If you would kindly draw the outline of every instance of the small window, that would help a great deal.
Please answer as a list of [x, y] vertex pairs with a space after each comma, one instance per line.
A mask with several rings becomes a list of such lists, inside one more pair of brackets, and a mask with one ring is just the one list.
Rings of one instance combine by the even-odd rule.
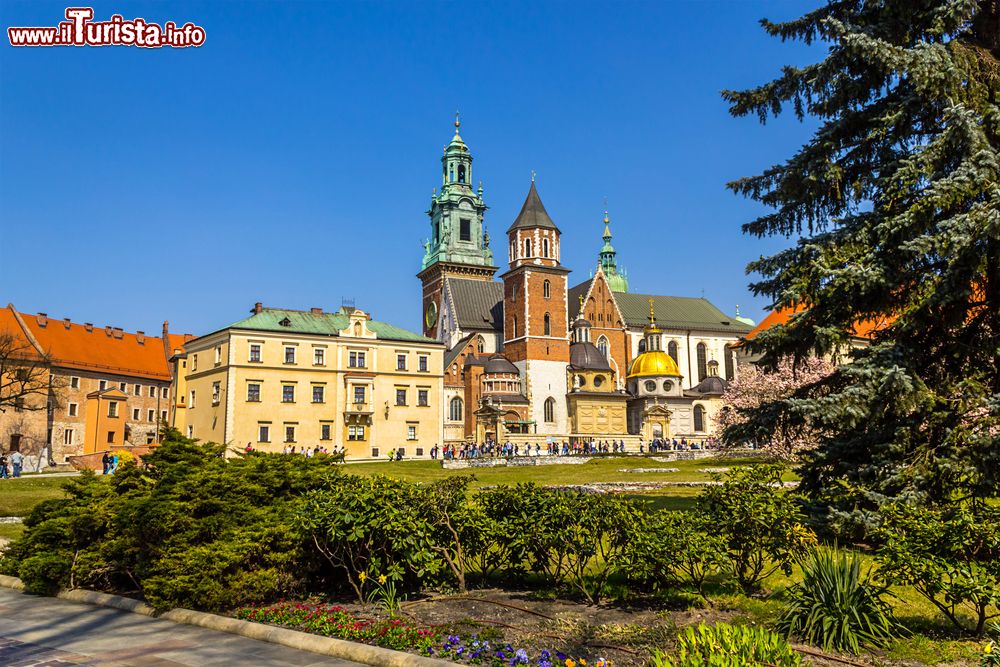
[[694, 408], [694, 430], [697, 432], [703, 432], [705, 429], [705, 411], [704, 407], [700, 405], [696, 405]]
[[545, 280], [543, 283], [543, 298], [549, 299], [551, 295], [551, 285], [549, 280]]
[[412, 424], [407, 426], [407, 440], [413, 441], [417, 439], [417, 426]]
[[549, 241], [546, 237], [542, 241], [542, 256], [548, 259], [549, 255]]
[[406, 388], [396, 388], [396, 406], [406, 406]]
[[603, 375], [598, 375], [594, 377], [593, 383], [595, 387], [601, 387], [604, 383], [605, 379]]
[[364, 368], [366, 364], [365, 352], [361, 351], [351, 351], [349, 354], [349, 367], [354, 368]]
[[325, 365], [325, 350], [322, 348], [314, 348], [314, 365], [319, 366]]
[[188, 407], [191, 409], [195, 408], [196, 390], [191, 390], [190, 392], [189, 403]]
[[323, 403], [325, 399], [324, 392], [324, 387], [320, 385], [312, 386], [312, 403]]
[[543, 417], [545, 422], [552, 423], [555, 421], [555, 403], [554, 399], [550, 397], [545, 400], [543, 408]]
[[609, 356], [609, 342], [607, 338], [602, 335], [598, 341], [597, 346], [602, 355], [607, 359]]
[[543, 319], [543, 335], [547, 336], [551, 336], [551, 318], [549, 313], [545, 313]]
[[702, 342], [698, 343], [696, 348], [697, 358], [698, 380], [700, 381], [707, 377], [707, 347], [705, 343]]
[[428, 390], [424, 389], [418, 389], [418, 400], [417, 402], [418, 406], [429, 406], [429, 399], [428, 401], [429, 394]]
[[259, 427], [258, 442], [266, 443], [270, 441], [269, 425], [260, 425]]
[[416, 447], [415, 450], [415, 455], [418, 456], [423, 456], [424, 454], [424, 449], [421, 447]]
[[192, 371], [197, 371], [198, 365], [198, 355], [194, 354], [192, 358]]
[[123, 392], [127, 391], [127, 383], [125, 382], [120, 382], [119, 385], [119, 390]]
[[295, 389], [294, 385], [282, 385], [282, 403], [291, 403], [295, 401]]
[[106, 438], [107, 443], [112, 444], [115, 442], [115, 432], [113, 431], [108, 431], [107, 434], [107, 440]]
[[133, 408], [132, 415], [132, 421], [138, 421], [140, 420], [141, 410], [138, 408]]
[[366, 390], [364, 385], [354, 385], [354, 403], [365, 403]]
[[212, 389], [212, 401], [213, 405], [219, 403], [221, 398], [221, 383], [217, 381], [218, 382], [213, 382]]
[[365, 440], [365, 426], [348, 426], [348, 440], [353, 441], [361, 441]]
[[373, 458], [377, 458], [380, 456], [380, 452], [379, 448], [372, 448], [371, 450], [371, 454]]
[[67, 407], [67, 412], [69, 417], [74, 417], [78, 415], [78, 403], [69, 403]]
[[75, 376], [70, 378], [70, 387], [73, 389], [79, 389], [80, 383], [80, 378]]
[[485, 340], [482, 336], [478, 336], [476, 345], [477, 349], [477, 353], [481, 355], [484, 353], [485, 344]]
[[321, 424], [321, 429], [320, 440], [331, 440], [331, 424]]
[[215, 349], [215, 362], [214, 362], [216, 366], [220, 365], [222, 360], [222, 346], [216, 346]]
[[156, 411], [151, 409], [147, 411], [147, 421], [150, 422], [155, 422], [156, 420]]
[[247, 388], [247, 402], [259, 402], [261, 393], [261, 385], [258, 383], [248, 383]]
[[156, 387], [154, 386], [149, 386], [148, 389], [148, 394], [150, 398], [155, 398], [156, 396]]
[[138, 384], [135, 384], [133, 390], [134, 395], [137, 396], [141, 396], [142, 394], [142, 386]]
[[295, 436], [295, 426], [285, 426], [285, 437], [284, 442], [289, 443], [293, 443], [296, 441]]
[[665, 380], [662, 385], [664, 393], [665, 392], [670, 392], [673, 388], [673, 382], [669, 380]]
[[167, 387], [162, 387], [161, 390], [161, 398], [166, 399], [169, 397], [169, 388]]
[[107, 385], [107, 381], [105, 380], [100, 380], [99, 383], [99, 389], [100, 391], [104, 391], [106, 389]]
[[284, 364], [295, 364], [295, 346], [286, 346], [284, 349]]
[[[460, 235], [459, 237], [460, 241], [472, 241], [471, 230], [471, 221], [468, 219], [460, 219], [460, 223], [459, 227]], [[464, 170], [459, 172], [464, 174]]]
[[449, 406], [449, 418], [453, 421], [461, 421], [463, 418], [463, 400], [459, 397], [456, 396], [451, 399]]
[[249, 362], [257, 363], [261, 362], [261, 344], [250, 344], [249, 349]]
[[667, 348], [667, 352], [670, 357], [674, 360], [675, 364], [678, 363], [678, 345], [676, 341], [672, 340], [668, 342]]
[[657, 386], [656, 382], [652, 380], [645, 381], [645, 387], [646, 391], [651, 393], [656, 391]]
[[108, 403], [108, 417], [115, 418], [118, 416], [118, 401], [112, 401]]
[[419, 356], [418, 359], [418, 370], [421, 372], [428, 372], [428, 358], [425, 356]]
[[74, 444], [74, 429], [64, 429], [64, 445], [70, 445]]
[[397, 370], [406, 370], [407, 366], [407, 358], [405, 354], [397, 354]]
[[167, 410], [162, 410], [160, 416], [161, 422], [166, 423], [167, 421]]

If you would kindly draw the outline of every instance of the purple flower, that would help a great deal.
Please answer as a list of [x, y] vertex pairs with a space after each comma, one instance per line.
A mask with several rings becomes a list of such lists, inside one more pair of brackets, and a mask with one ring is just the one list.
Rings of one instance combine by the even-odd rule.
[[565, 661], [567, 657], [566, 654], [565, 654], [561, 652], [557, 652], [556, 655], [557, 659], [561, 661]]

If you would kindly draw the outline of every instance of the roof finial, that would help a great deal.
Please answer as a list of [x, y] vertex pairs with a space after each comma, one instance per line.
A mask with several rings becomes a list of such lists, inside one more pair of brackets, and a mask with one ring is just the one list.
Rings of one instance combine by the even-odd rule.
[[535, 181], [536, 172], [533, 170], [531, 170], [531, 182], [534, 183]]
[[738, 317], [740, 316], [740, 308], [739, 304], [736, 304], [735, 309], [735, 316]]
[[457, 109], [455, 113], [455, 118], [454, 125], [456, 129], [456, 133], [458, 133], [458, 130], [460, 126], [459, 112]]
[[583, 316], [584, 302], [584, 296], [582, 293], [579, 296], [580, 314], [581, 318]]
[[650, 323], [651, 327], [655, 327], [656, 324], [654, 306], [654, 301], [651, 296], [648, 301], [649, 301], [649, 313]]

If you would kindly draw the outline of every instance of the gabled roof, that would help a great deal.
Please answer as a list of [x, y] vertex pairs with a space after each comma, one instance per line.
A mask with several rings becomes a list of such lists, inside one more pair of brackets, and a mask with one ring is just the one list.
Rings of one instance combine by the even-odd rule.
[[[170, 380], [171, 376], [163, 339], [159, 336], [125, 332], [120, 329], [108, 327], [92, 327], [39, 315], [30, 315], [16, 312], [10, 304], [0, 318], [0, 330], [10, 330], [15, 323], [23, 335], [33, 340], [48, 355], [53, 366], [70, 369], [84, 370], [151, 379]], [[170, 351], [184, 347], [186, 336], [167, 334]]]
[[465, 349], [476, 334], [472, 333], [464, 337], [456, 343], [456, 345], [445, 353], [444, 358], [444, 368], [448, 369], [451, 365]]
[[548, 214], [537, 192], [534, 182], [532, 180], [530, 188], [521, 210], [514, 222], [508, 229], [508, 233], [516, 229], [531, 228], [547, 228], [559, 231]]
[[[794, 307], [779, 308], [768, 313], [762, 321], [744, 336], [748, 340], [755, 338], [760, 333], [774, 326], [787, 324], [792, 316], [806, 310], [804, 305], [799, 304]], [[857, 321], [852, 327], [851, 334], [854, 338], [870, 339], [876, 331], [886, 328], [890, 323], [889, 321], [877, 322], [870, 320]]]
[[503, 327], [503, 283], [491, 281], [472, 280], [448, 277], [447, 283], [455, 309], [455, 316], [459, 327], [463, 330], [482, 330], [501, 331]]
[[645, 326], [649, 319], [649, 300], [653, 298], [653, 305], [658, 325], [663, 328], [678, 329], [689, 329], [730, 333], [741, 336], [750, 331], [751, 327], [725, 314], [705, 298], [667, 296], [640, 294], [614, 293], [614, 297], [625, 319], [627, 326], [635, 328]]
[[[333, 336], [337, 336], [350, 325], [350, 315], [343, 310], [333, 313], [271, 308], [264, 308], [250, 316], [225, 327], [225, 329], [235, 328], [261, 331], [284, 332]], [[377, 339], [431, 343], [437, 343], [438, 341], [383, 322], [368, 320], [365, 327], [376, 334]], [[281, 323], [287, 320], [287, 326]]]

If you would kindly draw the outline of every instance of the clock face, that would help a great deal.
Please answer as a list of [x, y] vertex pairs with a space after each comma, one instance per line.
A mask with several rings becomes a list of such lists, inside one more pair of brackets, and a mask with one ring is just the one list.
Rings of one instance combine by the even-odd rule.
[[428, 328], [432, 328], [436, 324], [438, 317], [438, 311], [437, 304], [432, 301], [427, 306], [425, 312], [425, 323]]

